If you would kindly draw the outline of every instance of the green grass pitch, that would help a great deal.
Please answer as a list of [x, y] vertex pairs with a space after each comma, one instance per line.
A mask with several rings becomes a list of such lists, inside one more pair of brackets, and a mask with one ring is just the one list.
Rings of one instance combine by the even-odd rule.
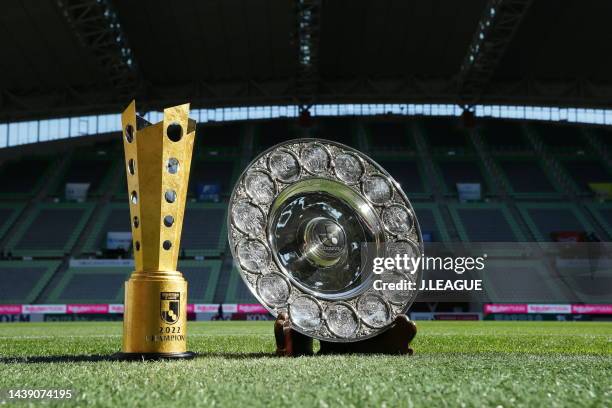
[[[273, 357], [272, 322], [189, 322], [189, 348], [201, 355], [192, 361], [138, 362], [93, 361], [50, 362], [36, 357], [59, 356], [105, 355], [119, 351], [121, 343], [121, 323], [70, 323], [25, 323], [0, 325], [0, 388], [72, 388], [77, 394], [72, 403], [79, 406], [210, 406], [235, 407], [314, 406], [318, 407], [367, 406], [409, 407], [416, 406], [513, 406], [612, 406], [612, 323], [502, 322], [418, 322], [419, 332], [413, 344], [415, 356], [337, 356], [290, 358]], [[32, 402], [32, 406], [52, 403], [48, 401]]]

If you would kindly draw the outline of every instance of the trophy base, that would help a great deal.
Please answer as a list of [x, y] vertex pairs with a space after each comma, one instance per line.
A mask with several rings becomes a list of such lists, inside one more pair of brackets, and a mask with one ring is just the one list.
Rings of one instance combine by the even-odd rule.
[[[392, 327], [374, 337], [365, 340], [344, 343], [320, 341], [320, 349], [317, 355], [336, 354], [389, 354], [412, 355], [414, 352], [410, 345], [417, 332], [416, 324], [408, 319], [406, 315], [398, 315], [395, 320]], [[287, 314], [281, 313], [275, 321], [274, 330], [276, 342], [276, 355], [280, 356], [295, 357], [315, 354], [313, 350], [313, 338], [298, 332], [292, 328]]]
[[197, 355], [196, 353], [187, 351], [188, 352], [180, 352], [158, 353], [130, 353], [120, 352], [113, 355], [113, 359], [117, 360], [130, 361], [140, 361], [163, 360], [188, 359], [194, 359]]

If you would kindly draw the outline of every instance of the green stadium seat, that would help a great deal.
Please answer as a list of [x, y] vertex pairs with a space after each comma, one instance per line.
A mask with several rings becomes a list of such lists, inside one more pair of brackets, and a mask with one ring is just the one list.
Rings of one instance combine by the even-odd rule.
[[206, 159], [201, 159], [193, 160], [190, 172], [189, 181], [189, 186], [188, 191], [190, 195], [195, 195], [196, 191], [197, 184], [220, 184], [221, 195], [225, 196], [229, 196], [233, 188], [234, 181], [237, 177], [235, 174], [236, 164], [235, 160], [230, 160], [219, 158], [210, 158]]
[[513, 242], [525, 240], [523, 235], [505, 205], [497, 203], [456, 203], [448, 205], [452, 217], [462, 241], [473, 242]]
[[406, 158], [392, 157], [380, 158], [376, 157], [376, 162], [380, 164], [401, 186], [404, 191], [410, 198], [426, 196], [430, 195], [429, 183], [425, 182], [424, 171], [419, 161], [412, 158]]
[[440, 212], [438, 205], [433, 203], [413, 202], [412, 204], [419, 222], [422, 233], [428, 232], [432, 234], [432, 242], [445, 242], [450, 240], [448, 233]]
[[393, 152], [404, 151], [413, 151], [415, 150], [413, 141], [404, 122], [370, 122], [365, 125], [366, 132], [368, 137], [368, 144], [371, 151], [389, 151]]
[[83, 253], [96, 253], [106, 248], [107, 232], [130, 232], [131, 228], [129, 208], [127, 198], [125, 203], [108, 203], [99, 215], [94, 224], [83, 248]]
[[38, 192], [48, 177], [48, 172], [54, 160], [49, 157], [38, 157], [28, 157], [17, 160], [11, 160], [3, 163], [0, 169], [0, 184], [2, 188], [0, 192], [0, 198], [8, 198], [12, 199], [19, 198], [26, 198], [32, 196]]
[[4, 239], [5, 236], [10, 227], [15, 223], [22, 211], [25, 205], [26, 204], [17, 202], [15, 203], [0, 203], [0, 240]]
[[498, 159], [499, 166], [502, 171], [502, 174], [511, 190], [510, 194], [517, 197], [551, 197], [559, 195], [556, 182], [553, 179], [545, 170], [542, 166], [541, 162], [534, 158], [510, 158], [507, 157]]
[[188, 256], [218, 256], [224, 249], [227, 241], [226, 216], [227, 204], [223, 203], [188, 203], [186, 208], [181, 237], [181, 252], [184, 252]]
[[218, 124], [206, 123], [204, 124], [198, 124], [196, 130], [196, 138], [194, 144], [194, 148], [193, 155], [194, 159], [200, 159], [207, 156], [212, 152], [217, 152], [220, 156], [237, 154], [242, 148], [244, 129], [244, 125], [240, 124]]
[[551, 151], [561, 153], [575, 152], [580, 150], [584, 151], [588, 150], [588, 145], [580, 127], [569, 125], [558, 125], [539, 123], [533, 123], [529, 125], [537, 134], [547, 148]]
[[118, 163], [114, 157], [100, 156], [93, 155], [93, 150], [88, 158], [85, 153], [79, 156], [75, 156], [70, 162], [62, 176], [56, 178], [54, 183], [56, 187], [50, 191], [54, 192], [50, 194], [64, 199], [66, 183], [91, 183], [87, 195], [99, 195], [106, 190], [108, 181], [110, 181], [111, 171]]
[[62, 203], [56, 204], [44, 203], [38, 205], [30, 217], [22, 221], [15, 234], [8, 240], [7, 249], [12, 251], [13, 255], [36, 256], [62, 256], [70, 251], [88, 219], [93, 209], [93, 203]]
[[606, 232], [611, 239], [612, 237], [612, 202], [606, 202], [602, 203], [587, 203], [586, 205], [591, 213]]
[[26, 304], [34, 302], [43, 289], [47, 284], [61, 263], [58, 261], [0, 261], [0, 303], [21, 304]]
[[453, 151], [458, 154], [465, 153], [473, 149], [470, 141], [468, 132], [461, 126], [459, 122], [454, 120], [435, 119], [426, 119], [421, 122], [421, 128], [427, 142], [434, 153], [445, 153], [449, 151]]
[[448, 194], [457, 195], [457, 183], [480, 183], [483, 195], [487, 193], [489, 189], [488, 179], [485, 176], [485, 172], [480, 162], [473, 159], [469, 160], [464, 158], [455, 160], [443, 159], [437, 160], [436, 163], [438, 169], [444, 182], [445, 189]]
[[563, 160], [561, 164], [579, 192], [586, 194], [593, 194], [588, 184], [591, 183], [612, 183], [612, 172], [600, 161], [594, 159], [592, 160]]
[[556, 232], [566, 231], [589, 232], [593, 230], [592, 226], [575, 205], [571, 203], [551, 203], [518, 203], [519, 210], [530, 229], [538, 241], [552, 241], [551, 233]]
[[298, 137], [295, 127], [296, 126], [294, 121], [280, 119], [256, 125], [255, 132], [255, 143], [256, 147], [255, 152], [261, 152], [269, 148], [278, 144]]
[[353, 121], [348, 119], [327, 119], [320, 122], [314, 129], [314, 137], [320, 138], [341, 143], [350, 147], [359, 148], [359, 146], [356, 135], [357, 133], [353, 127]]
[[[132, 267], [116, 266], [98, 266], [84, 267], [69, 267], [59, 281], [51, 291], [46, 301], [50, 303], [123, 303], [124, 291], [124, 283], [129, 277], [133, 269]], [[188, 302], [193, 303], [212, 303], [219, 275], [220, 261], [216, 260], [197, 261], [187, 260], [179, 262], [178, 268], [189, 282], [188, 289]]]

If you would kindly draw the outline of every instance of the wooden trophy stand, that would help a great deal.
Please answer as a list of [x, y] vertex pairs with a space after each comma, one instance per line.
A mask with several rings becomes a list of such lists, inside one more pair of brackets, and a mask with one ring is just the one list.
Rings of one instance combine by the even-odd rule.
[[[416, 325], [403, 314], [396, 317], [392, 327], [376, 336], [365, 340], [344, 343], [320, 341], [320, 351], [316, 354], [389, 354], [412, 355], [414, 350], [410, 347], [410, 343], [416, 335], [417, 331]], [[287, 313], [280, 313], [274, 324], [274, 331], [276, 342], [276, 355], [281, 356], [294, 357], [308, 355], [314, 355], [313, 346], [313, 338], [300, 333], [293, 329]]]

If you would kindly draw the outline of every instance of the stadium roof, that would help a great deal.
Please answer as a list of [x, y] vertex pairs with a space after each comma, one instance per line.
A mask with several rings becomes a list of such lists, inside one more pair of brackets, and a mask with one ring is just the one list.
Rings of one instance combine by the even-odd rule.
[[5, 0], [0, 18], [0, 121], [120, 111], [134, 95], [146, 111], [177, 102], [191, 101], [193, 107], [331, 103], [367, 102], [546, 105], [555, 106], [612, 107], [612, 55], [604, 47], [612, 41], [607, 19], [612, 13], [612, 2], [593, 0], [472, 0], [468, 1], [446, 0], [194, 0], [133, 2], [102, 0]]

